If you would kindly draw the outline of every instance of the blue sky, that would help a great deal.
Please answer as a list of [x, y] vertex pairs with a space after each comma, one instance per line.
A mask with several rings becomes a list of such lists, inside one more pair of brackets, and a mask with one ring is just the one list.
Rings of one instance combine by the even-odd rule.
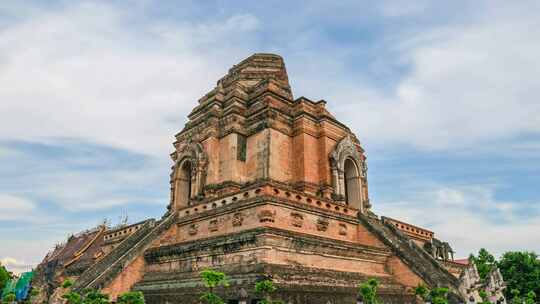
[[114, 225], [124, 213], [133, 221], [162, 215], [168, 200], [168, 181], [173, 135], [183, 128], [188, 112], [232, 65], [255, 52], [273, 52], [284, 56], [295, 96], [327, 100], [330, 110], [353, 129], [367, 150], [371, 199], [376, 213], [401, 219], [434, 230], [437, 237], [449, 241], [461, 257], [484, 246], [498, 255], [508, 250], [540, 250], [540, 101], [540, 36], [539, 3], [535, 1], [448, 1], [403, 1], [277, 1], [155, 1], [4, 1], [0, 3], [0, 245], [0, 260], [13, 270], [24, 270], [39, 262], [49, 249], [72, 233], [97, 225], [107, 217]]

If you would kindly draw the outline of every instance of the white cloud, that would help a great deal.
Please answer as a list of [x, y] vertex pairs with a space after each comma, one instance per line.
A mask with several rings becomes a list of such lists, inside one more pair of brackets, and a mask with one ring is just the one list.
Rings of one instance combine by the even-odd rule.
[[[536, 203], [532, 202], [528, 203], [496, 200], [495, 195], [496, 188], [489, 186], [482, 186], [474, 185], [459, 187], [426, 187], [426, 190], [410, 194], [398, 201], [377, 202], [375, 208], [376, 212], [382, 215], [396, 218], [434, 231], [437, 238], [450, 242], [459, 257], [466, 257], [469, 253], [476, 252], [483, 247], [497, 254], [501, 254], [509, 250], [529, 250], [540, 251], [540, 234], [533, 232], [540, 231], [540, 213]], [[520, 215], [519, 211], [528, 211], [529, 216]]]
[[173, 135], [181, 129], [186, 116], [200, 98], [226, 70], [229, 64], [223, 58], [233, 61], [242, 48], [242, 39], [258, 28], [258, 18], [248, 14], [236, 15], [206, 23], [197, 24], [183, 23], [179, 24], [155, 23], [133, 26], [129, 22], [129, 12], [109, 5], [85, 3], [66, 7], [53, 12], [40, 11], [0, 29], [0, 101], [0, 109], [3, 119], [0, 129], [0, 139], [50, 140], [56, 138], [76, 138], [166, 157], [172, 148]]
[[0, 258], [0, 264], [6, 267], [7, 270], [19, 274], [26, 271], [30, 271], [32, 268], [34, 266], [23, 261], [20, 261], [14, 258], [10, 257]]
[[35, 210], [35, 204], [31, 201], [24, 198], [8, 194], [4, 194], [0, 193], [0, 220], [7, 220], [24, 219], [27, 215]]
[[[384, 85], [377, 87], [363, 71], [351, 77], [342, 63], [348, 54], [332, 58], [328, 61], [319, 57], [322, 73], [308, 73], [302, 76], [312, 78], [301, 82], [304, 90], [312, 88], [315, 98], [320, 97], [326, 98], [339, 117], [350, 124], [364, 142], [388, 144], [409, 144], [422, 149], [449, 149], [479, 146], [491, 141], [505, 139], [524, 134], [540, 134], [540, 102], [540, 87], [537, 79], [540, 72], [540, 39], [540, 20], [535, 12], [538, 4], [524, 2], [513, 2], [511, 7], [503, 4], [477, 8], [477, 13], [452, 23], [430, 27], [421, 27], [394, 32], [381, 39], [384, 43], [374, 48], [384, 56], [372, 63], [377, 71], [381, 60], [384, 66], [401, 65], [402, 69], [395, 69], [392, 73], [404, 73], [390, 91]], [[365, 49], [350, 49], [349, 53], [362, 53]]]

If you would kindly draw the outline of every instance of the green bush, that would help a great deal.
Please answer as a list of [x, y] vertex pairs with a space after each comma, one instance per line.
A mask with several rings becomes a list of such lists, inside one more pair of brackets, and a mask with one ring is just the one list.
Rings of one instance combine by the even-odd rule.
[[14, 292], [11, 292], [7, 293], [7, 294], [3, 296], [3, 302], [6, 303], [10, 303], [15, 301], [16, 300], [16, 296]]
[[71, 291], [71, 292], [65, 294], [61, 297], [67, 300], [67, 304], [82, 304], [82, 299], [81, 295], [75, 292]]
[[211, 269], [204, 269], [200, 274], [202, 280], [204, 284], [209, 290], [203, 294], [199, 299], [208, 304], [224, 304], [224, 300], [215, 294], [214, 295], [213, 289], [219, 286], [228, 287], [229, 285], [226, 275], [222, 272], [215, 271]]
[[72, 286], [73, 284], [72, 280], [69, 279], [65, 279], [62, 284], [61, 287], [64, 288], [68, 288]]
[[362, 297], [364, 303], [367, 304], [378, 304], [379, 302], [377, 296], [377, 289], [379, 284], [377, 280], [372, 278], [367, 281], [363, 283], [358, 286], [359, 292], [359, 293]]
[[104, 294], [97, 290], [91, 290], [84, 295], [83, 304], [108, 304], [110, 303], [108, 295]]
[[267, 280], [260, 281], [256, 283], [255, 288], [256, 293], [264, 297], [263, 298], [259, 303], [262, 304], [279, 304], [284, 303], [280, 300], [272, 300], [272, 295], [277, 289], [277, 288], [273, 283], [271, 280], [265, 279]]
[[145, 304], [144, 296], [142, 292], [138, 291], [136, 292], [127, 292], [120, 295], [117, 300], [117, 304]]
[[431, 302], [433, 304], [448, 304], [448, 300], [447, 298], [449, 290], [448, 288], [435, 288], [430, 292]]

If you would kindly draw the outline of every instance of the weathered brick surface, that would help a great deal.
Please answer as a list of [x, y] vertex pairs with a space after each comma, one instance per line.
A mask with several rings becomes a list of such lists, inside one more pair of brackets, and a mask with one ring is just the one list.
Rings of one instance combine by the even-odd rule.
[[300, 304], [354, 303], [358, 284], [371, 276], [381, 280], [381, 297], [388, 303], [409, 303], [412, 299], [412, 288], [423, 282], [431, 286], [447, 286], [457, 293], [457, 280], [417, 245], [390, 225], [386, 225], [372, 213], [368, 195], [366, 158], [359, 141], [354, 134], [327, 111], [325, 101], [313, 101], [303, 97], [294, 99], [282, 58], [271, 54], [256, 54], [233, 67], [226, 76], [219, 80], [215, 88], [199, 100], [199, 105], [190, 113], [188, 123], [175, 137], [171, 178], [171, 201], [166, 218], [136, 232], [85, 272], [77, 282], [76, 288], [99, 287], [114, 296], [131, 288], [143, 291], [149, 303], [197, 303], [203, 287], [198, 272], [207, 267], [225, 271], [231, 279], [231, 288], [217, 291], [227, 299], [236, 299], [238, 290], [243, 287], [254, 300], [256, 296], [253, 290], [255, 282], [270, 275], [279, 288], [278, 296], [289, 303]]

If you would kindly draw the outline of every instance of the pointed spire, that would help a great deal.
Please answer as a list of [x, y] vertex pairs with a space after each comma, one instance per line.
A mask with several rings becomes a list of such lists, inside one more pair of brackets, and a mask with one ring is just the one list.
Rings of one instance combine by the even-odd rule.
[[256, 87], [261, 81], [273, 79], [286, 93], [287, 97], [292, 98], [292, 94], [284, 62], [281, 56], [273, 54], [269, 54], [257, 53], [247, 58], [238, 64], [234, 66], [229, 70], [228, 74], [218, 81], [218, 87], [242, 86], [248, 91]]

